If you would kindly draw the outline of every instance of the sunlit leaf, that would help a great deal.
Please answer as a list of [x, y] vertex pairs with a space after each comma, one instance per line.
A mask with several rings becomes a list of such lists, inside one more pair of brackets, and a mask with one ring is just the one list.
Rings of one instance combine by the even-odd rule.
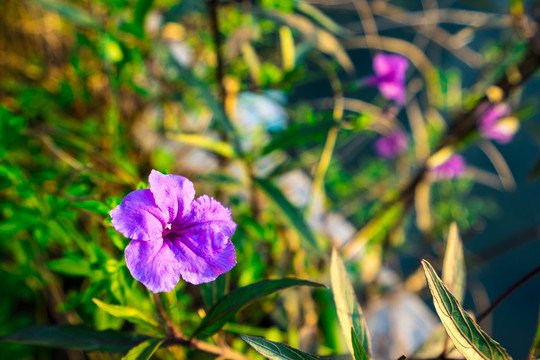
[[130, 350], [121, 360], [149, 360], [152, 356], [159, 348], [163, 343], [165, 339], [154, 338], [156, 339], [150, 339], [141, 343], [135, 347]]
[[337, 38], [329, 32], [314, 25], [314, 23], [307, 18], [297, 14], [284, 14], [274, 11], [268, 15], [284, 23], [297, 31], [309, 41], [313, 43], [320, 51], [329, 55], [335, 59], [347, 72], [354, 73], [354, 66], [347, 53]]
[[366, 351], [362, 345], [354, 329], [354, 328], [351, 327], [351, 336], [353, 348], [354, 352], [353, 351], [354, 359], [357, 360], [369, 360], [369, 356], [367, 355]]
[[342, 27], [315, 6], [306, 1], [298, 0], [295, 5], [298, 10], [316, 21], [327, 30], [335, 34], [342, 35], [346, 35], [350, 33], [350, 31]]
[[93, 298], [93, 301], [98, 307], [112, 316], [124, 319], [131, 322], [144, 326], [148, 327], [154, 330], [161, 331], [157, 322], [149, 316], [139, 310], [135, 308], [125, 306], [108, 304], [101, 301], [99, 299]]
[[259, 353], [268, 359], [273, 360], [319, 360], [322, 359], [318, 356], [302, 352], [282, 343], [271, 341], [263, 338], [244, 335], [239, 336]]
[[293, 36], [291, 31], [289, 27], [285, 26], [281, 26], [279, 30], [281, 50], [282, 60], [282, 66], [284, 71], [290, 71], [294, 69], [295, 65], [295, 46]]
[[256, 183], [270, 199], [274, 201], [283, 214], [287, 217], [293, 227], [295, 228], [305, 241], [305, 244], [312, 250], [319, 252], [320, 250], [316, 240], [313, 234], [299, 211], [285, 197], [281, 191], [268, 180], [258, 178], [255, 179]]
[[266, 280], [237, 289], [230, 292], [218, 301], [208, 312], [197, 329], [193, 333], [192, 337], [198, 336], [203, 337], [209, 336], [213, 334], [223, 327], [237, 312], [247, 305], [255, 301], [280, 290], [295, 286], [305, 286], [324, 287], [324, 285], [310, 281], [304, 280], [286, 278], [277, 280]]
[[450, 225], [447, 241], [446, 249], [443, 262], [442, 276], [443, 282], [459, 302], [462, 303], [465, 292], [466, 273], [462, 242], [459, 235], [457, 224], [454, 222]]
[[210, 137], [198, 134], [178, 133], [180, 134], [168, 134], [167, 137], [171, 139], [185, 144], [204, 149], [222, 156], [227, 158], [231, 158], [235, 156], [235, 152], [233, 147], [228, 143], [220, 141]]
[[364, 349], [369, 357], [371, 353], [371, 348], [370, 337], [362, 310], [358, 302], [352, 285], [348, 276], [344, 265], [335, 248], [332, 253], [330, 269], [331, 282], [331, 286], [338, 316], [344, 337], [351, 354], [354, 354], [354, 346], [351, 335], [351, 327], [357, 335]]
[[88, 351], [97, 351], [124, 352], [129, 350], [140, 343], [149, 339], [145, 336], [128, 334], [109, 330], [103, 331], [99, 331], [82, 326], [49, 326], [45, 327], [36, 327], [24, 329], [18, 331], [0, 338], [0, 342], [12, 342], [22, 344], [51, 347], [74, 349]]
[[458, 351], [468, 360], [507, 360], [511, 358], [500, 344], [490, 338], [475, 322], [470, 315], [466, 313], [457, 300], [443, 283], [431, 265], [425, 260], [421, 260], [423, 265], [426, 277], [438, 316]]

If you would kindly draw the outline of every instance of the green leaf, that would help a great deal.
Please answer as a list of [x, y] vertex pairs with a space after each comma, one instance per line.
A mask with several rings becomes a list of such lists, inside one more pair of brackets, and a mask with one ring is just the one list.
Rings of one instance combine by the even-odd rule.
[[458, 230], [457, 224], [453, 222], [450, 227], [447, 242], [443, 263], [442, 276], [443, 282], [460, 303], [462, 303], [465, 292], [466, 273], [462, 242]]
[[354, 353], [353, 352], [354, 358], [356, 360], [369, 360], [369, 357], [361, 343], [353, 327], [351, 327], [351, 334], [352, 342]]
[[121, 318], [126, 320], [157, 331], [162, 333], [162, 330], [159, 325], [156, 321], [139, 310], [135, 308], [125, 306], [108, 304], [103, 302], [96, 298], [93, 298], [92, 301], [101, 309], [114, 317]]
[[154, 338], [143, 342], [138, 345], [130, 350], [121, 360], [146, 360], [150, 359], [163, 343], [165, 339]]
[[12, 342], [22, 344], [51, 347], [75, 349], [80, 350], [89, 351], [125, 352], [149, 338], [145, 336], [122, 333], [110, 330], [100, 331], [77, 325], [78, 326], [58, 326], [36, 327], [24, 329], [18, 331], [0, 338], [0, 342]]
[[540, 316], [539, 319], [538, 326], [537, 330], [533, 345], [531, 349], [530, 354], [528, 359], [533, 360], [539, 359], [540, 357]]
[[498, 343], [490, 338], [475, 322], [466, 312], [444, 284], [428, 261], [422, 260], [423, 267], [437, 313], [445, 329], [458, 351], [468, 360], [507, 360], [511, 359], [504, 348]]
[[154, 0], [138, 0], [135, 6], [134, 15], [134, 21], [133, 21], [136, 25], [142, 29], [144, 26], [144, 21], [147, 14], [152, 6], [154, 2]]
[[273, 200], [281, 211], [288, 219], [305, 241], [305, 245], [309, 246], [310, 249], [320, 253], [320, 249], [314, 236], [303, 217], [299, 212], [285, 197], [280, 190], [269, 181], [265, 179], [256, 178], [255, 181], [258, 186], [266, 193], [269, 198]]
[[209, 283], [204, 283], [200, 285], [201, 293], [203, 300], [208, 307], [210, 307], [217, 303], [218, 300], [222, 298], [225, 294], [226, 284], [227, 283], [226, 274], [221, 275], [213, 281]]
[[271, 341], [263, 338], [244, 335], [240, 335], [241, 338], [262, 355], [271, 360], [320, 360], [320, 357], [300, 351], [282, 343]]
[[92, 270], [89, 263], [86, 259], [82, 258], [77, 258], [68, 257], [54, 260], [47, 262], [47, 266], [53, 271], [62, 274], [74, 276], [86, 277], [92, 275]]
[[296, 286], [305, 286], [324, 287], [324, 285], [306, 280], [292, 279], [287, 278], [276, 280], [265, 280], [231, 291], [217, 302], [209, 311], [196, 330], [193, 332], [192, 337], [198, 336], [205, 337], [212, 335], [220, 329], [240, 310], [247, 305], [253, 302], [277, 291]]
[[337, 313], [345, 340], [351, 354], [355, 353], [353, 341], [351, 335], [351, 328], [356, 332], [365, 351], [369, 357], [371, 353], [370, 337], [362, 310], [358, 302], [352, 285], [348, 276], [343, 262], [334, 248], [332, 253], [330, 269], [331, 282], [331, 286], [334, 298]]
[[110, 210], [111, 210], [108, 206], [101, 202], [96, 200], [89, 200], [85, 201], [82, 201], [73, 203], [72, 205], [78, 208], [89, 211], [95, 213], [99, 215], [108, 216]]

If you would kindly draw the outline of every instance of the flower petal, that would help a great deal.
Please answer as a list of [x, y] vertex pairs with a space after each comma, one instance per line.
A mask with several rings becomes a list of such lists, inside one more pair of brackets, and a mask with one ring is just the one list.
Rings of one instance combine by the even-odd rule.
[[180, 266], [180, 272], [184, 280], [195, 285], [208, 282], [215, 280], [218, 276], [232, 269], [236, 265], [235, 251], [234, 246], [229, 239], [229, 237], [220, 232], [215, 232], [208, 228], [198, 233], [194, 232], [180, 236], [170, 242], [172, 251], [173, 251]]
[[174, 289], [180, 278], [180, 265], [176, 259], [175, 255], [170, 246], [170, 242], [164, 240], [160, 238], [152, 241], [131, 241], [125, 250], [125, 255], [126, 263], [133, 277], [145, 285], [150, 290], [154, 293], [161, 292], [168, 292]]
[[182, 219], [178, 218], [173, 227], [176, 231], [180, 230], [184, 235], [185, 233], [194, 234], [207, 230], [214, 232], [219, 232], [229, 237], [232, 236], [236, 228], [236, 224], [232, 220], [230, 210], [213, 198], [206, 195], [203, 195], [191, 203], [191, 211]]
[[190, 205], [194, 198], [195, 194], [193, 183], [185, 177], [177, 175], [164, 175], [158, 171], [152, 170], [149, 176], [150, 189], [154, 197], [156, 203], [164, 212], [170, 214], [167, 219], [167, 223], [172, 223], [176, 218], [185, 216], [190, 210]]
[[378, 88], [381, 93], [385, 98], [396, 101], [397, 104], [403, 105], [405, 102], [406, 90], [404, 85], [396, 82], [383, 82], [378, 84]]
[[120, 205], [110, 211], [113, 225], [115, 229], [126, 237], [131, 239], [142, 240], [146, 240], [160, 238], [162, 233], [163, 228], [166, 224], [165, 216], [155, 203], [154, 198], [150, 190], [145, 189], [143, 190], [137, 190], [132, 192], [125, 197]]
[[376, 54], [373, 60], [373, 69], [377, 76], [383, 76], [387, 75], [392, 72], [392, 63], [391, 61], [392, 55], [390, 55], [382, 53], [377, 53], [379, 54]]

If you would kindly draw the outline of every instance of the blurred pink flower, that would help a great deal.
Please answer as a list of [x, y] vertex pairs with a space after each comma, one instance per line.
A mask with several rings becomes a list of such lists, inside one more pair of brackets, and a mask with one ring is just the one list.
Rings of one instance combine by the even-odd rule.
[[491, 105], [486, 102], [479, 106], [479, 111], [486, 109], [478, 121], [478, 128], [481, 136], [486, 139], [491, 139], [503, 144], [509, 143], [519, 128], [519, 124], [516, 118], [510, 117], [511, 112], [511, 108], [505, 104]]
[[395, 157], [401, 154], [407, 150], [408, 146], [408, 140], [406, 134], [401, 130], [396, 130], [386, 135], [379, 137], [376, 141], [374, 145], [375, 150], [378, 156], [386, 159], [390, 159]]
[[380, 53], [374, 57], [373, 64], [373, 69], [376, 74], [366, 78], [366, 84], [373, 86], [377, 86], [382, 95], [389, 100], [394, 100], [397, 104], [402, 105], [405, 103], [405, 97], [406, 93], [405, 84], [405, 74], [409, 64], [406, 58], [400, 55], [395, 55]]
[[462, 156], [458, 154], [454, 154], [445, 162], [435, 167], [433, 170], [439, 179], [453, 179], [457, 178], [462, 177], [466, 169], [466, 164], [465, 160]]

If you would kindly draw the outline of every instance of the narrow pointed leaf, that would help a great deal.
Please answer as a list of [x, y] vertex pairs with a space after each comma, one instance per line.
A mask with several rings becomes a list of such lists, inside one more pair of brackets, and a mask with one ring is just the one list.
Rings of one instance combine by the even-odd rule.
[[79, 350], [90, 351], [125, 352], [149, 338], [145, 336], [128, 334], [109, 330], [103, 331], [99, 331], [82, 326], [48, 326], [46, 327], [36, 327], [24, 329], [18, 331], [0, 338], [0, 342], [7, 342], [48, 347], [75, 349]]
[[352, 285], [348, 276], [344, 265], [335, 248], [332, 253], [330, 273], [331, 277], [331, 285], [337, 312], [344, 337], [351, 354], [354, 354], [354, 348], [351, 333], [351, 327], [357, 335], [368, 357], [371, 353], [370, 337], [362, 310], [358, 302]]
[[294, 227], [302, 237], [306, 245], [310, 247], [310, 249], [315, 251], [320, 252], [319, 247], [313, 234], [301, 214], [287, 199], [278, 188], [269, 181], [265, 179], [255, 179], [256, 183], [267, 196], [274, 201], [282, 212], [289, 220]]
[[219, 300], [208, 312], [197, 329], [193, 332], [192, 337], [198, 336], [203, 337], [209, 336], [213, 334], [223, 327], [237, 312], [247, 305], [272, 293], [295, 286], [305, 286], [324, 287], [324, 285], [306, 280], [291, 279], [266, 280], [237, 289], [230, 292]]
[[485, 333], [465, 311], [443, 283], [431, 265], [426, 260], [422, 260], [422, 264], [437, 313], [445, 329], [458, 351], [468, 360], [507, 360], [511, 359], [504, 348]]
[[462, 303], [465, 292], [466, 273], [462, 242], [458, 230], [457, 224], [453, 222], [450, 227], [447, 242], [446, 249], [443, 262], [442, 277], [443, 282], [460, 303]]
[[540, 317], [537, 330], [533, 345], [530, 352], [529, 359], [532, 360], [540, 359]]
[[354, 352], [353, 355], [355, 360], [369, 360], [369, 358], [366, 352], [366, 351], [360, 342], [354, 328], [351, 327], [351, 335], [353, 348]]
[[263, 338], [244, 335], [239, 336], [259, 353], [268, 359], [273, 360], [319, 360], [322, 358], [320, 357], [300, 351], [282, 343], [271, 341]]
[[146, 360], [150, 359], [163, 343], [165, 339], [154, 338], [143, 342], [138, 345], [130, 350], [121, 360]]
[[115, 317], [121, 318], [126, 320], [152, 329], [157, 331], [161, 331], [158, 323], [154, 319], [135, 308], [124, 306], [108, 304], [101, 301], [99, 299], [93, 298], [93, 302], [101, 309], [111, 315]]

